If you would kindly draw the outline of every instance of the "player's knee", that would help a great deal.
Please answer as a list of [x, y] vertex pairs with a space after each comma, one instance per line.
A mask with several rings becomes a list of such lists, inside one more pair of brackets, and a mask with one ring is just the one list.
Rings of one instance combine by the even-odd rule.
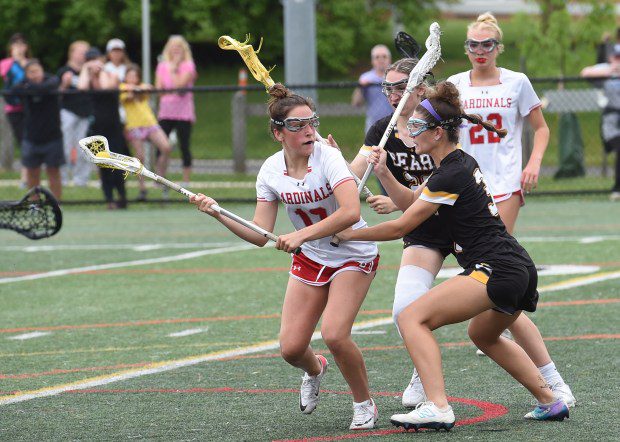
[[299, 342], [289, 341], [280, 341], [280, 349], [281, 357], [286, 361], [290, 363], [294, 363], [300, 360], [304, 355], [307, 348], [307, 344]]
[[336, 353], [340, 352], [343, 348], [347, 346], [349, 342], [350, 336], [349, 332], [345, 333], [328, 327], [323, 327], [321, 330], [322, 338], [326, 345], [332, 353]]
[[395, 324], [399, 329], [399, 317], [403, 310], [431, 289], [434, 278], [431, 272], [416, 266], [408, 265], [400, 268], [395, 288], [395, 292], [392, 317]]

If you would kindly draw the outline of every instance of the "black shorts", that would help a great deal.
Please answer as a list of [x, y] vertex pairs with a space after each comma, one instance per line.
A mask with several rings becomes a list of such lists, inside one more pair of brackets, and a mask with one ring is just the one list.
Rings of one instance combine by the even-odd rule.
[[59, 138], [50, 142], [40, 143], [34, 143], [26, 139], [22, 140], [22, 165], [29, 169], [35, 169], [44, 164], [48, 167], [57, 168], [65, 164], [63, 145], [63, 138]]
[[487, 295], [496, 306], [495, 310], [509, 314], [513, 314], [518, 311], [523, 310], [534, 313], [538, 300], [537, 284], [538, 278], [535, 266], [512, 263], [492, 262], [494, 263], [479, 263], [464, 270], [460, 275], [469, 276], [481, 282], [487, 286]]
[[449, 239], [448, 232], [444, 228], [437, 216], [432, 216], [412, 231], [404, 236], [404, 248], [407, 248], [411, 246], [422, 246], [426, 248], [439, 250], [445, 258], [453, 252], [453, 244]]

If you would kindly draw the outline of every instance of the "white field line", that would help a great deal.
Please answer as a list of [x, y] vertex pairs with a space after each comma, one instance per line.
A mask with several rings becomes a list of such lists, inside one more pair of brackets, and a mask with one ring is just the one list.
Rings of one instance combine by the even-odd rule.
[[189, 329], [177, 332], [171, 333], [166, 336], [170, 337], [183, 337], [201, 333], [208, 331], [208, 327], [202, 327], [204, 328], [199, 328]]
[[198, 243], [157, 243], [129, 244], [125, 243], [121, 244], [78, 244], [56, 245], [20, 246], [8, 246], [0, 247], [0, 251], [24, 252], [31, 253], [61, 251], [94, 250], [120, 250], [124, 249], [138, 251], [145, 251], [167, 249], [195, 249], [221, 247], [228, 247], [238, 245], [240, 241], [232, 241], [228, 242]]
[[36, 332], [31, 332], [13, 336], [8, 337], [5, 339], [14, 340], [24, 340], [36, 338], [52, 334], [53, 333], [49, 332], [35, 331]]
[[[88, 389], [116, 382], [123, 381], [147, 375], [160, 373], [206, 362], [278, 349], [279, 341], [271, 340], [248, 346], [230, 350], [219, 351], [181, 359], [153, 363], [138, 369], [132, 369], [110, 374], [86, 379], [70, 383], [29, 391], [19, 392], [12, 395], [0, 396], [0, 405], [6, 405], [30, 400], [43, 397], [54, 396], [72, 390]], [[392, 317], [359, 322], [353, 327], [354, 331], [385, 325], [392, 322]], [[315, 340], [321, 337], [320, 332], [315, 332], [310, 340]]]
[[364, 330], [361, 330], [357, 331], [352, 331], [351, 335], [352, 334], [357, 335], [377, 335], [386, 334], [386, 331], [384, 330], [373, 330], [375, 331], [370, 330], [368, 331]]
[[569, 289], [582, 286], [620, 278], [620, 271], [613, 271], [611, 272], [605, 272], [592, 275], [574, 278], [568, 280], [546, 285], [538, 289], [539, 293], [542, 293]]
[[241, 244], [237, 246], [212, 249], [192, 252], [176, 255], [154, 258], [112, 263], [72, 268], [66, 269], [62, 269], [34, 274], [15, 277], [0, 278], [0, 284], [27, 281], [82, 273], [91, 271], [104, 270], [116, 268], [156, 264], [185, 260], [192, 259], [204, 256], [245, 250], [258, 249], [257, 246], [250, 244]]
[[[542, 269], [538, 270], [538, 276], [546, 276], [569, 275], [592, 273], [600, 270], [600, 266], [582, 265], [543, 265]], [[457, 275], [464, 270], [460, 267], [447, 267], [441, 269], [437, 277], [438, 279], [445, 278], [449, 278]]]

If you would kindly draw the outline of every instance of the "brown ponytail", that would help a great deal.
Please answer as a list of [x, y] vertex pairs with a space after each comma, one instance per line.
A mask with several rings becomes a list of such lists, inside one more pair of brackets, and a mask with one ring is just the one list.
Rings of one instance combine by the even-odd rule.
[[504, 138], [508, 133], [506, 129], [502, 128], [497, 128], [491, 121], [487, 120], [483, 120], [481, 116], [477, 114], [463, 114], [461, 117], [475, 124], [480, 124], [488, 131], [497, 133], [500, 138]]
[[[268, 104], [268, 111], [271, 120], [284, 121], [291, 109], [300, 106], [308, 106], [314, 113], [315, 107], [311, 99], [295, 94], [279, 82], [268, 89], [270, 97]], [[280, 131], [282, 128], [271, 121], [270, 122], [270, 134], [273, 136], [274, 129]]]

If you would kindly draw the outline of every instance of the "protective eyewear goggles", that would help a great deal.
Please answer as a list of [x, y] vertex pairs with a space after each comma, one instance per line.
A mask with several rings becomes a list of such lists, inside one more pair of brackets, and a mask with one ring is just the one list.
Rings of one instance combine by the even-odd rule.
[[390, 95], [395, 94], [401, 96], [403, 95], [406, 89], [408, 78], [403, 79], [395, 82], [382, 81], [381, 85], [382, 87], [382, 92], [388, 99]]
[[421, 119], [415, 118], [410, 118], [407, 124], [407, 128], [409, 132], [409, 137], [415, 137], [428, 130], [437, 127], [437, 125], [433, 124]]
[[486, 39], [481, 41], [470, 39], [465, 40], [465, 48], [468, 52], [472, 53], [476, 52], [480, 48], [483, 52], [488, 53], [492, 52], [500, 43], [497, 39], [492, 38]]
[[311, 117], [303, 118], [289, 117], [282, 121], [273, 119], [270, 121], [279, 126], [287, 129], [292, 132], [297, 132], [310, 125], [316, 129], [320, 124], [319, 117], [315, 112]]

